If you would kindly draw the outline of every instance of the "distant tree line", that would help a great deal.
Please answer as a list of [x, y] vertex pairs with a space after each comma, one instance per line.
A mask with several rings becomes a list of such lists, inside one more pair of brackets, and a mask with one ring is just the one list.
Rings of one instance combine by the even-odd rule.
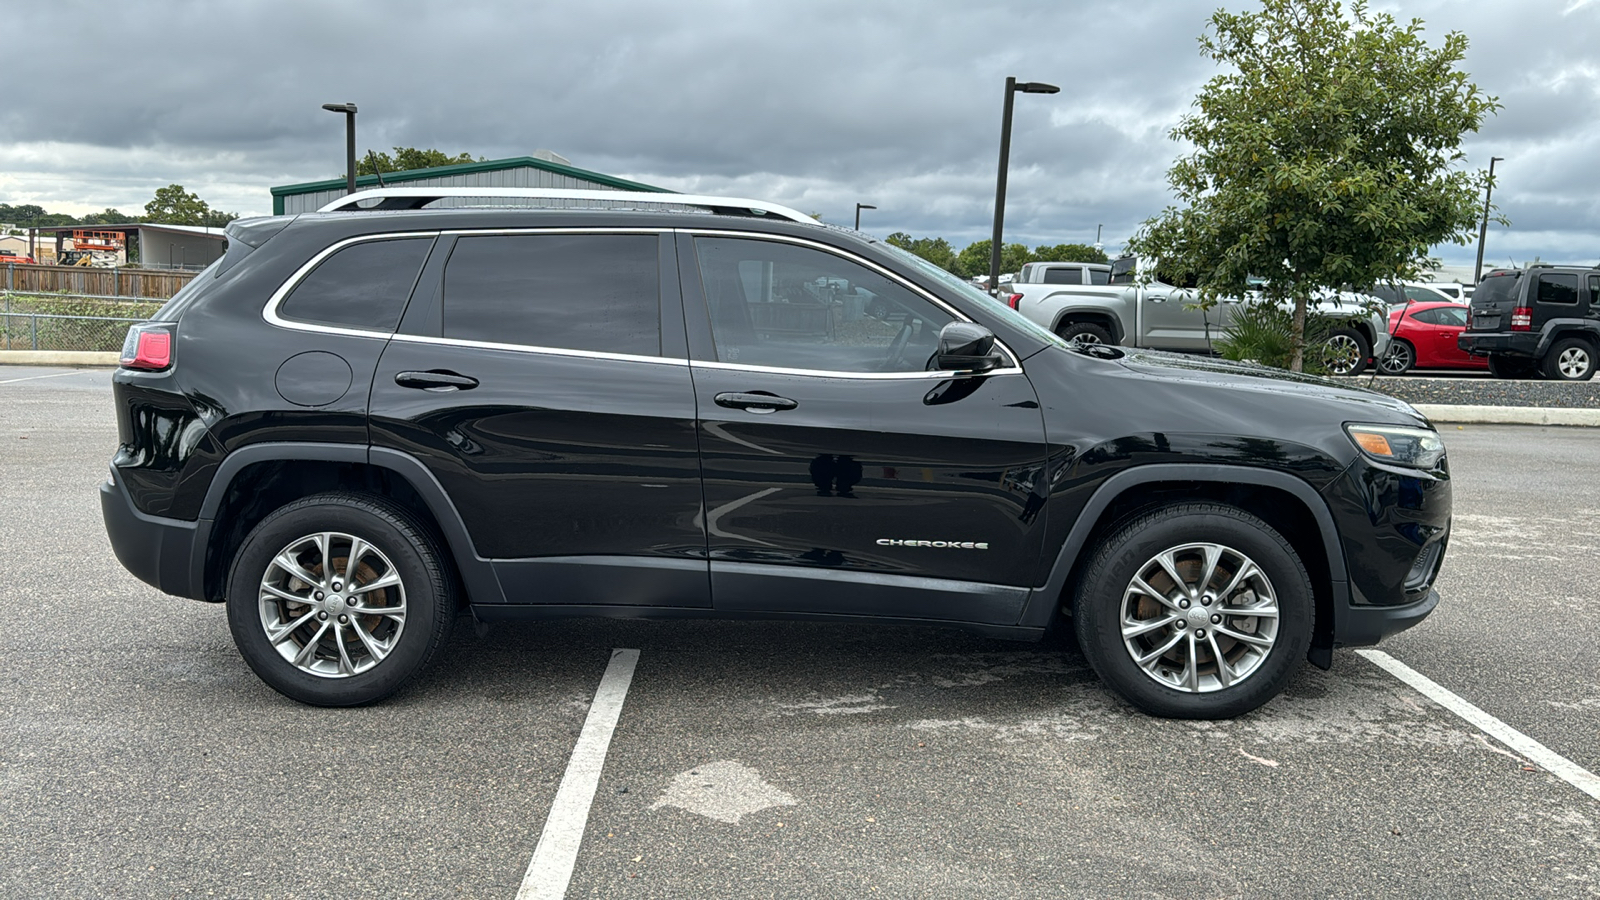
[[[470, 153], [461, 153], [453, 156], [436, 149], [423, 149], [408, 147], [393, 147], [393, 154], [368, 150], [365, 156], [357, 159], [357, 175], [366, 175], [423, 169], [483, 161], [485, 157], [479, 157], [475, 160]], [[344, 176], [342, 172], [336, 177]]]
[[[896, 232], [885, 238], [888, 243], [914, 254], [960, 277], [967, 278], [989, 274], [993, 243], [989, 240], [976, 241], [958, 252], [943, 238], [915, 238], [905, 232]], [[1002, 273], [1015, 273], [1027, 262], [1076, 262], [1105, 263], [1109, 261], [1103, 251], [1089, 245], [1070, 243], [1039, 246], [1031, 250], [1021, 242], [1002, 245], [1001, 268]]]
[[145, 215], [130, 215], [113, 208], [79, 217], [63, 213], [50, 213], [38, 205], [28, 204], [12, 205], [0, 203], [0, 222], [22, 228], [81, 225], [86, 226], [144, 223], [221, 227], [238, 218], [240, 214], [212, 209], [206, 202], [180, 185], [174, 184], [155, 191], [154, 197], [145, 206]]

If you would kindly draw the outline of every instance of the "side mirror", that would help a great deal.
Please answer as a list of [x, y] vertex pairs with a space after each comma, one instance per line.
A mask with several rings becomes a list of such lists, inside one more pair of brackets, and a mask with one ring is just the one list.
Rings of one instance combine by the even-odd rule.
[[943, 327], [939, 334], [939, 348], [935, 358], [935, 365], [938, 370], [957, 370], [976, 374], [990, 371], [1001, 366], [1004, 360], [1000, 353], [994, 349], [995, 335], [988, 328], [974, 323], [953, 322]]

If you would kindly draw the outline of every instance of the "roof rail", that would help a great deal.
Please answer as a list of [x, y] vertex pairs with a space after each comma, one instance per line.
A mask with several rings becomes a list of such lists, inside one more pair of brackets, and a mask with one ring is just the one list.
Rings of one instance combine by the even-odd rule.
[[[648, 203], [655, 207], [660, 205], [703, 207], [716, 214], [740, 216], [774, 216], [802, 223], [817, 224], [816, 219], [785, 206], [749, 199], [688, 194], [545, 188], [390, 187], [357, 192], [338, 199], [320, 208], [318, 212], [415, 210], [437, 200], [449, 198], [520, 199]], [[368, 201], [378, 201], [370, 205], [359, 205]], [[473, 206], [494, 206], [490, 203]]]

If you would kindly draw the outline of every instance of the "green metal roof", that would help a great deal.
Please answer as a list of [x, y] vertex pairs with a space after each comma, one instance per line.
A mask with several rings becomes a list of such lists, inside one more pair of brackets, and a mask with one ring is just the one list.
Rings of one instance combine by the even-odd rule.
[[[670, 190], [532, 157], [516, 157], [503, 159], [384, 173], [382, 182], [386, 185], [395, 185], [409, 181], [527, 167], [536, 168], [555, 174], [576, 178], [627, 191], [674, 193]], [[339, 189], [346, 185], [348, 179], [341, 177], [326, 180], [274, 187], [270, 189], [274, 205], [274, 214], [281, 215], [284, 210], [283, 197]], [[376, 175], [359, 175], [356, 180], [357, 189], [376, 188], [379, 183]]]

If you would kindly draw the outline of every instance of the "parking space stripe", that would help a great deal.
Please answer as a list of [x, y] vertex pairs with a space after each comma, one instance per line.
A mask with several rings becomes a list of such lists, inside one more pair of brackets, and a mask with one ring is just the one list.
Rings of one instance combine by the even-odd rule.
[[80, 373], [76, 371], [52, 373], [5, 380], [0, 380], [0, 385], [11, 384], [28, 381], [48, 378], [61, 377]]
[[1370, 661], [1430, 699], [1454, 713], [1501, 743], [1595, 799], [1600, 801], [1600, 777], [1503, 722], [1382, 651], [1376, 650], [1356, 650], [1357, 654]]
[[615, 649], [602, 678], [553, 803], [539, 841], [515, 900], [558, 900], [564, 896], [569, 884], [609, 745], [640, 655], [636, 649]]

